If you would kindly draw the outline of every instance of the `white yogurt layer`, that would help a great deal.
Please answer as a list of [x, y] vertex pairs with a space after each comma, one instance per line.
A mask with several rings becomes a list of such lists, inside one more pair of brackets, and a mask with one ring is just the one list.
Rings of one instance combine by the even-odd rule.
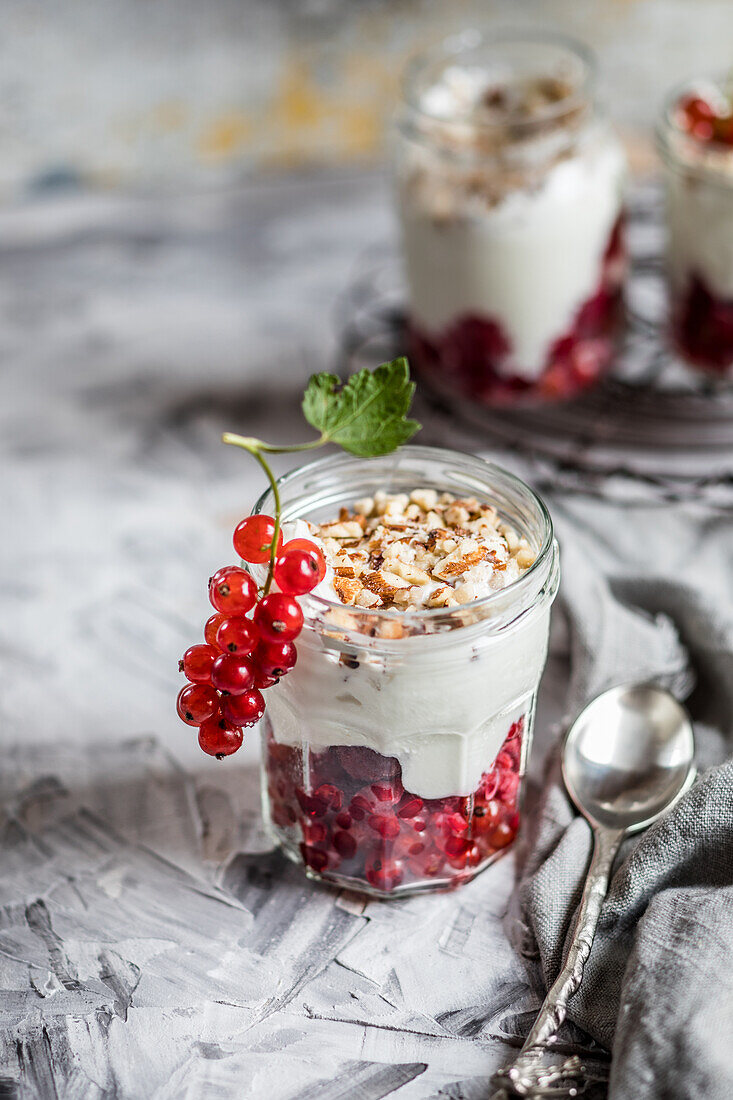
[[409, 144], [400, 184], [400, 208], [412, 320], [427, 334], [439, 338], [451, 323], [469, 314], [497, 322], [511, 343], [512, 353], [497, 367], [507, 374], [533, 379], [542, 374], [552, 343], [569, 331], [581, 306], [596, 293], [601, 279], [603, 255], [621, 209], [625, 162], [620, 145], [597, 122], [575, 132], [555, 124], [517, 149], [510, 140], [497, 150], [495, 160], [478, 154], [469, 173], [460, 151], [471, 153], [470, 130], [473, 109], [487, 87], [487, 76], [479, 71], [450, 68], [439, 84], [423, 93], [422, 108], [434, 118], [460, 120], [456, 126], [444, 130], [457, 153], [454, 167], [430, 148], [430, 127], [426, 127], [425, 137]]
[[298, 665], [267, 696], [267, 706], [276, 740], [292, 744], [308, 743], [315, 748], [342, 745], [367, 746], [382, 754], [399, 758], [405, 788], [421, 797], [432, 798], [471, 794], [494, 760], [508, 732], [512, 720], [531, 706], [546, 659], [549, 624], [549, 607], [533, 612], [500, 637], [482, 638], [475, 628], [460, 628], [447, 635], [412, 637], [391, 643], [388, 663], [365, 650], [356, 652], [357, 668], [341, 664], [338, 644], [328, 649], [328, 639], [306, 630], [298, 641]]
[[[365, 746], [400, 761], [405, 788], [425, 799], [472, 793], [498, 753], [513, 720], [531, 709], [546, 657], [550, 601], [544, 601], [502, 631], [490, 635], [490, 621], [475, 623], [444, 632], [393, 639], [346, 643], [328, 621], [323, 631], [306, 627], [297, 640], [298, 658], [296, 666], [267, 696], [267, 708], [276, 741], [292, 744], [307, 743], [315, 749], [341, 745]], [[347, 614], [335, 589], [333, 567], [327, 563], [327, 574], [314, 593], [337, 604]], [[303, 519], [284, 525], [284, 538], [307, 537], [319, 542]], [[354, 612], [368, 615], [367, 608], [357, 607]]]
[[699, 276], [713, 294], [722, 299], [733, 300], [733, 156], [730, 156], [730, 177], [707, 178], [698, 174], [688, 174], [682, 169], [669, 169], [667, 179], [668, 254], [669, 274], [673, 289], [678, 292], [683, 292], [692, 276]]

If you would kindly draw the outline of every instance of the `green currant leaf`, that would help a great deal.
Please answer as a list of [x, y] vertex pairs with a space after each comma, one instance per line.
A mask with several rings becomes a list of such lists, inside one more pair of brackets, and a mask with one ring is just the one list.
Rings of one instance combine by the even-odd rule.
[[378, 366], [374, 371], [364, 368], [342, 385], [337, 376], [324, 372], [312, 376], [304, 395], [302, 406], [306, 420], [322, 434], [322, 442], [334, 442], [353, 455], [371, 457], [390, 453], [410, 439], [422, 427], [419, 423], [407, 418], [415, 387], [409, 376], [409, 367], [406, 358], [402, 357]]

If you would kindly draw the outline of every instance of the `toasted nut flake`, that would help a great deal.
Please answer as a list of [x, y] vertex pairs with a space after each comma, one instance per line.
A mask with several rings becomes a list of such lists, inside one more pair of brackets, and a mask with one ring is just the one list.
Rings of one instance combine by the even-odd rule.
[[399, 494], [388, 498], [384, 510], [384, 514], [389, 515], [402, 515], [409, 503], [409, 497], [405, 494]]
[[354, 507], [355, 512], [367, 517], [371, 515], [374, 509], [374, 499], [370, 497], [366, 497], [355, 502]]
[[527, 569], [534, 563], [536, 556], [533, 550], [529, 547], [520, 547], [515, 556], [515, 560], [520, 569]]
[[515, 551], [519, 545], [519, 539], [514, 530], [505, 524], [500, 524], [498, 529], [504, 538], [510, 551]]
[[429, 574], [424, 570], [414, 564], [398, 560], [394, 561], [390, 561], [390, 571], [394, 574], [408, 582], [412, 585], [422, 585], [428, 583], [430, 579]]
[[390, 569], [383, 568], [379, 571], [382, 577], [388, 584], [398, 588], [406, 588], [411, 586], [402, 578]]
[[494, 571], [505, 571], [509, 560], [503, 560], [498, 558], [496, 551], [489, 551], [487, 556], [491, 563]]
[[448, 585], [443, 585], [432, 593], [427, 599], [428, 606], [433, 607], [445, 606], [453, 594], [453, 589]]
[[359, 539], [363, 533], [361, 526], [358, 522], [352, 520], [322, 527], [321, 530], [321, 537], [337, 539]]
[[350, 578], [334, 576], [334, 586], [341, 600], [346, 604], [353, 604], [363, 587], [361, 581]]
[[431, 550], [435, 549], [437, 545], [450, 537], [451, 533], [448, 529], [438, 526], [429, 530], [427, 540], [427, 547]]
[[386, 639], [394, 640], [403, 637], [405, 632], [401, 623], [395, 620], [385, 620], [379, 624], [377, 633], [379, 637]]
[[344, 609], [335, 608], [327, 612], [325, 618], [329, 625], [339, 627], [343, 630], [353, 630], [357, 624], [355, 617]]
[[415, 489], [410, 495], [410, 501], [426, 512], [431, 511], [437, 503], [438, 495], [436, 491], [432, 489]]
[[391, 584], [384, 578], [380, 572], [375, 571], [365, 575], [363, 582], [366, 587], [384, 600], [393, 601], [396, 593], [398, 590], [398, 586]]
[[382, 606], [382, 600], [379, 595], [363, 586], [358, 594], [355, 602], [360, 606], [367, 608]]
[[324, 537], [321, 533], [321, 537], [323, 540], [323, 546], [324, 552], [328, 560], [341, 552], [342, 548], [338, 541], [329, 537]]
[[468, 581], [456, 586], [454, 593], [455, 601], [460, 605], [468, 603], [476, 599], [475, 585], [472, 582]]
[[457, 551], [441, 562], [438, 566], [433, 569], [433, 576], [438, 579], [447, 580], [461, 575], [487, 558], [488, 553], [485, 547], [481, 547], [463, 556]]
[[481, 537], [490, 538], [496, 536], [496, 526], [491, 517], [487, 516], [471, 522], [469, 526], [473, 533]]
[[447, 509], [445, 513], [446, 520], [453, 526], [467, 523], [470, 518], [470, 514], [467, 508], [457, 503]]

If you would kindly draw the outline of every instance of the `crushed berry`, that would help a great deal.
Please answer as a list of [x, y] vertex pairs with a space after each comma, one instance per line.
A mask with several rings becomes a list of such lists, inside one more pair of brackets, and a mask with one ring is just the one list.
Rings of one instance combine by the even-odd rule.
[[479, 868], [512, 843], [520, 823], [517, 808], [524, 715], [511, 725], [501, 750], [470, 797], [454, 796], [425, 800], [403, 788], [399, 762], [366, 748], [339, 746], [317, 752], [277, 743], [270, 734], [266, 749], [269, 803], [272, 822], [290, 843], [298, 846], [305, 865], [317, 874], [382, 894], [424, 883], [448, 887], [466, 881]]
[[723, 376], [733, 370], [733, 299], [719, 299], [698, 275], [693, 275], [685, 291], [673, 301], [672, 324], [674, 339], [682, 355], [693, 365]]

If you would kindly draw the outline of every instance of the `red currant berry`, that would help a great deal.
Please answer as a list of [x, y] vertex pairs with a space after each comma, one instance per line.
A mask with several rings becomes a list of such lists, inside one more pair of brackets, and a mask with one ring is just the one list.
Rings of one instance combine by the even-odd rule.
[[291, 641], [296, 638], [302, 628], [303, 622], [303, 613], [296, 599], [291, 596], [277, 593], [273, 593], [263, 598], [258, 604], [254, 613], [254, 620], [259, 628], [263, 640], [268, 642]]
[[188, 680], [194, 683], [206, 684], [210, 682], [213, 664], [218, 652], [215, 647], [204, 644], [199, 644], [189, 647], [185, 652], [183, 658], [179, 663], [179, 670], [183, 672]]
[[[235, 529], [233, 540], [235, 551], [245, 562], [260, 564], [266, 563], [270, 558], [272, 541], [274, 534], [275, 522], [272, 517], [264, 515], [252, 515], [242, 520]], [[280, 531], [276, 553], [279, 553], [282, 546], [282, 534]]]
[[256, 660], [259, 671], [265, 675], [279, 679], [292, 669], [295, 665], [297, 660], [297, 651], [292, 642], [272, 642], [260, 644], [256, 654]]
[[207, 621], [205, 625], [204, 632], [205, 639], [208, 644], [219, 648], [216, 639], [217, 632], [220, 625], [225, 620], [226, 616], [220, 613], [214, 613]]
[[225, 619], [221, 624], [217, 633], [217, 644], [221, 650], [239, 656], [246, 656], [254, 650], [259, 640], [259, 632], [254, 623], [243, 615], [236, 615]]
[[221, 715], [227, 723], [235, 727], [254, 725], [263, 716], [265, 709], [265, 703], [260, 690], [253, 689], [237, 695], [225, 696], [221, 701]]
[[216, 689], [228, 695], [239, 695], [252, 688], [254, 683], [254, 674], [252, 662], [248, 658], [236, 656], [226, 653], [221, 653], [214, 661], [211, 672], [211, 682]]
[[703, 140], [708, 140], [713, 137], [715, 112], [708, 102], [698, 96], [688, 94], [679, 103], [679, 109], [681, 113], [681, 125], [690, 133]]
[[209, 599], [216, 610], [229, 615], [233, 613], [246, 613], [254, 606], [257, 598], [257, 587], [253, 579], [245, 570], [235, 566], [219, 569], [209, 580]]
[[501, 822], [496, 827], [489, 837], [489, 843], [495, 848], [503, 848], [509, 845], [513, 841], [516, 834], [516, 829], [511, 822]]
[[326, 574], [326, 561], [321, 551], [312, 540], [305, 538], [296, 538], [285, 543], [280, 552], [284, 555], [295, 550], [301, 550], [310, 553], [315, 553], [319, 568], [318, 580], [319, 584]]
[[177, 711], [180, 718], [186, 723], [193, 726], [199, 726], [204, 722], [218, 713], [219, 705], [219, 697], [214, 688], [207, 684], [188, 684], [179, 693], [177, 701]]
[[320, 564], [317, 555], [322, 556], [317, 548], [313, 546], [312, 550], [295, 549], [281, 555], [276, 559], [274, 570], [274, 578], [281, 592], [290, 595], [301, 595], [311, 591], [318, 583], [320, 571]]
[[278, 677], [270, 675], [262, 670], [257, 664], [255, 664], [254, 673], [254, 686], [258, 689], [263, 690], [276, 685], [279, 681]]
[[235, 752], [242, 746], [243, 734], [241, 729], [228, 726], [225, 720], [220, 717], [213, 717], [204, 722], [200, 727], [198, 739], [201, 749], [209, 755], [214, 756], [220, 759]]

